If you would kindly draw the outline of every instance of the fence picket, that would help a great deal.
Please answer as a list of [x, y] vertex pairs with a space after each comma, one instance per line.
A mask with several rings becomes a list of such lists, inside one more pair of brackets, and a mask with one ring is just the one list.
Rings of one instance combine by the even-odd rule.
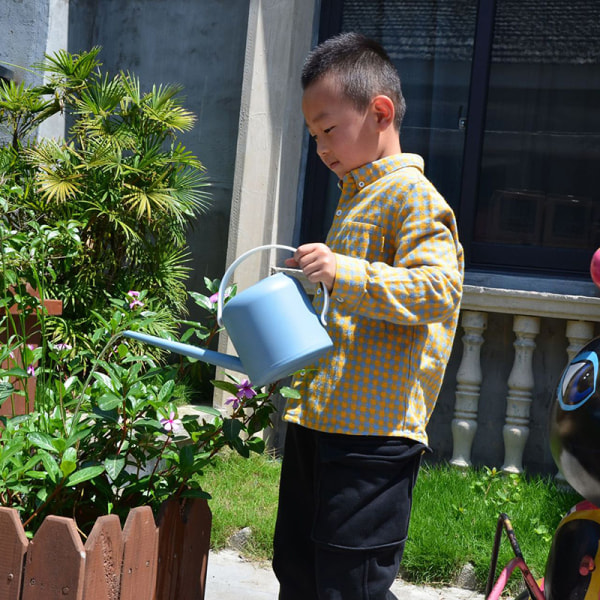
[[121, 569], [123, 556], [123, 542], [120, 521], [118, 515], [106, 515], [98, 518], [85, 544], [86, 560], [84, 582], [84, 600], [119, 600], [120, 592]]
[[171, 499], [164, 503], [158, 516], [159, 529], [158, 574], [154, 600], [204, 600], [206, 576], [212, 517], [207, 501], [199, 499]]
[[18, 512], [12, 508], [0, 507], [0, 600], [19, 600], [23, 575], [23, 566], [29, 543], [25, 534]]
[[173, 500], [164, 503], [159, 515], [157, 528], [151, 508], [144, 506], [131, 509], [122, 532], [118, 517], [114, 515], [98, 517], [84, 547], [74, 520], [65, 517], [47, 516], [30, 543], [27, 539], [19, 515], [15, 509], [0, 507], [0, 600], [204, 600], [212, 515], [207, 502], [201, 499]]
[[85, 550], [80, 536], [73, 520], [65, 517], [48, 516], [43, 522], [29, 545], [26, 557], [22, 600], [83, 600], [83, 579], [85, 563]]
[[123, 558], [121, 576], [121, 593], [120, 600], [152, 600], [156, 582], [158, 539], [158, 531], [151, 508], [147, 506], [133, 508], [129, 513], [123, 531]]

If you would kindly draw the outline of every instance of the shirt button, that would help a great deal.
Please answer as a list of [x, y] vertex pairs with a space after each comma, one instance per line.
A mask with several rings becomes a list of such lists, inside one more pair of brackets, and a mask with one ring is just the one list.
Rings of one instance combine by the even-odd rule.
[[321, 288], [319, 287], [316, 292], [318, 296], [319, 295], [321, 294]]
[[359, 187], [362, 188], [364, 187], [365, 183], [364, 181], [359, 181], [358, 184]]
[[336, 300], [338, 303], [342, 303], [343, 301], [343, 297], [338, 296], [337, 298], [336, 296]]
[[337, 210], [336, 212], [336, 216], [340, 216], [342, 215], [342, 211], [341, 210]]

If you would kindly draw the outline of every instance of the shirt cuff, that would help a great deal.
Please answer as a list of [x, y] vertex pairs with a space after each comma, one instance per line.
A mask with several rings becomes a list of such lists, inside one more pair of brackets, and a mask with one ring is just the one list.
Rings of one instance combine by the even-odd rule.
[[336, 253], [336, 274], [334, 286], [331, 297], [337, 308], [343, 312], [353, 312], [355, 306], [361, 302], [366, 292], [367, 270], [367, 262], [364, 260], [350, 257]]

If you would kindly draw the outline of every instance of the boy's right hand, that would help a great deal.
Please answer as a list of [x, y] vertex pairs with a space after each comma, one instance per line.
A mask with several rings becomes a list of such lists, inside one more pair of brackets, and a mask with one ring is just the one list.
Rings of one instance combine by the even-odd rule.
[[336, 261], [335, 254], [331, 251], [329, 247], [321, 243], [309, 243], [298, 247], [293, 257], [285, 260], [285, 265], [292, 268], [300, 268], [311, 283], [323, 283], [329, 292], [331, 292], [335, 283], [336, 269]]

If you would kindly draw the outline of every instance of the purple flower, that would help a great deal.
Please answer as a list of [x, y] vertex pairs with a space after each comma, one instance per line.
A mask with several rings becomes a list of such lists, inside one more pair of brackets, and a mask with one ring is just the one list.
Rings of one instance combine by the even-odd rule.
[[240, 405], [240, 398], [237, 397], [233, 397], [225, 401], [226, 406], [227, 405], [232, 405], [233, 411], [237, 410]]
[[131, 290], [127, 293], [127, 297], [131, 298], [131, 303], [130, 301], [129, 306], [130, 310], [134, 310], [137, 306], [141, 308], [145, 305], [139, 299], [140, 293], [139, 291]]
[[35, 374], [35, 369], [32, 363], [27, 367], [26, 371], [28, 376], [34, 376]]
[[181, 424], [180, 420], [175, 418], [175, 412], [171, 411], [168, 418], [160, 418], [160, 422], [164, 429], [168, 432], [173, 432]]
[[238, 391], [236, 394], [237, 398], [241, 400], [245, 398], [250, 399], [256, 396], [256, 391], [252, 387], [251, 383], [246, 379], [241, 383], [237, 385]]

